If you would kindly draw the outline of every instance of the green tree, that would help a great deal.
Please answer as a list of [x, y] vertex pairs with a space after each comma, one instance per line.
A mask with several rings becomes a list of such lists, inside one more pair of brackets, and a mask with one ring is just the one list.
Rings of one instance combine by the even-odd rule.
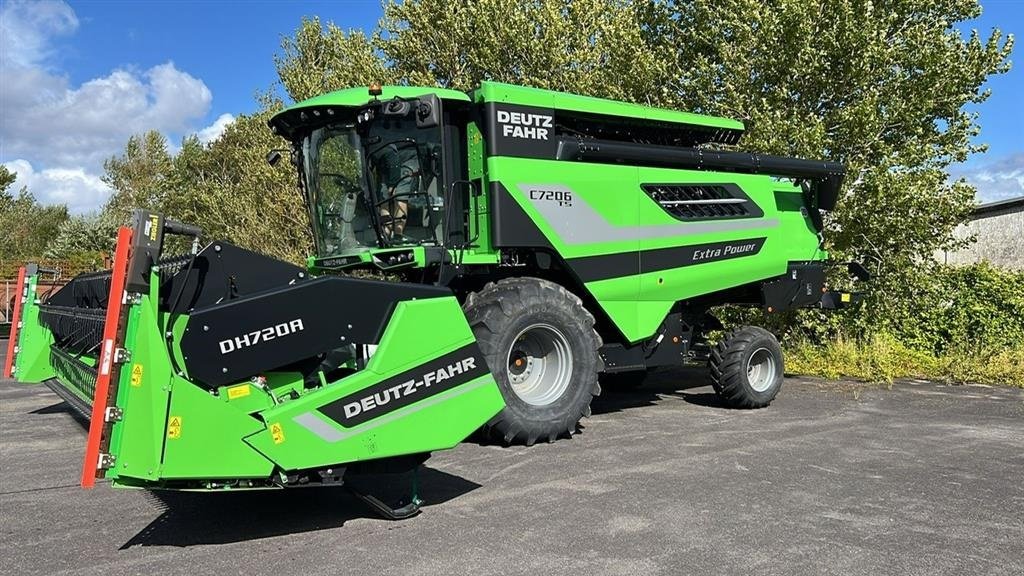
[[4, 165], [0, 164], [0, 193], [7, 193], [8, 189], [13, 185], [17, 178], [17, 174], [11, 171]]
[[10, 190], [16, 179], [16, 173], [12, 173], [4, 166], [0, 165], [0, 243], [0, 270], [9, 275], [10, 269], [28, 260], [41, 257], [49, 243], [56, 234], [59, 227], [68, 217], [67, 209], [64, 205], [44, 206], [38, 203], [33, 195], [24, 187], [15, 195]]
[[55, 237], [49, 244], [45, 253], [46, 258], [61, 260], [72, 260], [85, 263], [92, 263], [98, 268], [106, 258], [112, 255], [116, 242], [118, 223], [109, 212], [71, 216], [59, 226]]
[[127, 223], [133, 208], [162, 209], [174, 192], [167, 187], [167, 180], [173, 168], [173, 158], [168, 149], [167, 139], [159, 132], [154, 130], [141, 135], [132, 136], [127, 143], [123, 154], [108, 159], [104, 164], [105, 174], [103, 181], [114, 190], [103, 211], [115, 221], [121, 223]]
[[975, 30], [965, 38], [954, 25], [980, 15], [978, 0], [914, 0], [888, 1], [848, 0], [691, 0], [671, 3], [677, 76], [672, 84], [677, 106], [743, 119], [750, 128], [742, 147], [763, 152], [839, 160], [848, 166], [848, 176], [838, 208], [830, 217], [828, 238], [835, 257], [865, 259], [880, 266], [868, 317], [872, 325], [892, 317], [892, 306], [913, 305], [913, 291], [931, 274], [933, 252], [956, 244], [952, 232], [973, 207], [974, 189], [962, 181], [950, 182], [947, 167], [985, 149], [970, 142], [978, 133], [977, 116], [965, 108], [989, 97], [982, 86], [991, 75], [1007, 72], [1014, 39], [994, 29], [984, 40]]
[[187, 140], [175, 160], [171, 181], [178, 192], [178, 200], [167, 212], [202, 227], [209, 237], [223, 238], [249, 249], [293, 261], [301, 261], [310, 250], [309, 223], [302, 198], [298, 191], [295, 170], [286, 160], [272, 167], [266, 161], [266, 151], [283, 146], [282, 142], [268, 130], [267, 121], [271, 112], [265, 111], [257, 114], [240, 116], [228, 127], [220, 138], [205, 147], [196, 140]]
[[[172, 156], [162, 135], [154, 132], [131, 138], [122, 154], [107, 161], [105, 181], [115, 190], [104, 210], [104, 222], [127, 223], [133, 208], [146, 208], [203, 228], [205, 237], [227, 240], [249, 249], [292, 261], [300, 261], [308, 253], [311, 241], [308, 221], [293, 169], [285, 161], [276, 166], [267, 165], [265, 155], [268, 150], [282, 145], [280, 139], [271, 133], [266, 124], [272, 109], [281, 106], [265, 99], [267, 110], [254, 115], [240, 115], [218, 139], [208, 144], [201, 143], [195, 136], [185, 138], [178, 153]], [[169, 250], [184, 250], [184, 245], [173, 245]]]
[[282, 52], [274, 57], [280, 82], [293, 100], [299, 101], [334, 90], [368, 84], [374, 81], [385, 83], [394, 83], [398, 81], [398, 76], [381, 57], [376, 47], [380, 40], [376, 33], [370, 38], [362, 30], [352, 30], [347, 33], [331, 22], [324, 27], [318, 16], [303, 20], [293, 37], [284, 37], [281, 42]]
[[455, 3], [433, 0], [415, 2], [391, 3], [386, 7], [378, 47], [403, 80], [411, 84], [439, 85], [468, 91], [485, 79], [639, 102], [657, 100], [671, 69], [666, 65], [664, 35], [658, 32], [667, 15], [658, 3], [642, 0], [532, 0], [511, 5], [501, 0], [485, 0]]
[[467, 90], [488, 79], [640, 102], [659, 101], [670, 70], [663, 42], [668, 13], [653, 1], [595, 0], [533, 0], [516, 3], [514, 9], [501, 0], [456, 1], [422, 0], [414, 2], [388, 3], [378, 29], [368, 35], [358, 29], [346, 33], [332, 23], [324, 28], [319, 18], [305, 19], [293, 37], [284, 39], [276, 63], [280, 81], [292, 99], [300, 100], [328, 91], [368, 84], [372, 81], [446, 87]]

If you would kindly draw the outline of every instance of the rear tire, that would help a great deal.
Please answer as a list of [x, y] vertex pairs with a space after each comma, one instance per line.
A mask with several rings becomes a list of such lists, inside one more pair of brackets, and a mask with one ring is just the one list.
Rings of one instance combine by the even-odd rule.
[[784, 370], [782, 350], [775, 336], [763, 328], [745, 326], [727, 334], [711, 351], [709, 362], [710, 379], [715, 392], [730, 407], [749, 409], [766, 407], [772, 402], [782, 385]]
[[488, 284], [481, 291], [469, 294], [463, 307], [470, 325], [506, 403], [505, 408], [484, 426], [488, 434], [508, 444], [521, 443], [531, 445], [540, 440], [552, 441], [575, 432], [580, 418], [589, 416], [591, 399], [601, 393], [597, 375], [602, 366], [598, 351], [602, 343], [594, 328], [594, 319], [575, 295], [555, 283], [535, 278], [511, 278]]

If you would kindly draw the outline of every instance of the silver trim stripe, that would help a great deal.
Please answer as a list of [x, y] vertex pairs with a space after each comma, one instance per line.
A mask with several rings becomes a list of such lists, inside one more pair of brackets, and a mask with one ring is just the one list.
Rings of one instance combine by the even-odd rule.
[[723, 198], [721, 199], [710, 199], [688, 200], [659, 200], [658, 203], [663, 206], [678, 205], [705, 205], [728, 204], [742, 204], [747, 202], [749, 200], [742, 198]]
[[[777, 228], [780, 224], [778, 218], [766, 218], [704, 222], [678, 222], [652, 226], [615, 226], [570, 188], [559, 184], [518, 184], [519, 190], [554, 230], [562, 242], [570, 245], [645, 240], [698, 235], [720, 232], [744, 231]], [[569, 193], [572, 198], [571, 205], [564, 206], [555, 201], [531, 198], [530, 190], [555, 191]]]

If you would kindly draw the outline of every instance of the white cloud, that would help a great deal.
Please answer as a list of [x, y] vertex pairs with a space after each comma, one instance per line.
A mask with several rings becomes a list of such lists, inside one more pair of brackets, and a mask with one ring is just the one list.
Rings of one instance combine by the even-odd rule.
[[78, 213], [88, 212], [103, 204], [111, 194], [111, 189], [98, 177], [79, 168], [50, 168], [37, 171], [28, 160], [19, 159], [3, 163], [12, 172], [17, 173], [17, 178], [11, 189], [17, 191], [26, 186], [42, 204], [66, 204], [71, 212]]
[[976, 188], [979, 202], [989, 202], [1024, 196], [1024, 152], [1016, 152], [973, 166], [961, 166], [952, 170], [951, 177], [956, 178], [963, 177]]
[[[145, 70], [121, 68], [73, 87], [66, 75], [52, 67], [54, 38], [75, 32], [79, 24], [74, 11], [64, 2], [15, 2], [5, 2], [0, 8], [0, 161], [18, 165], [31, 181], [30, 189], [40, 201], [61, 202], [71, 193], [82, 194], [67, 201], [74, 211], [96, 209], [110, 191], [99, 181], [103, 160], [121, 152], [129, 136], [155, 129], [175, 140], [175, 136], [194, 132], [195, 123], [208, 115], [213, 96], [203, 81], [179, 69], [170, 61]], [[201, 130], [200, 135], [214, 139], [234, 117], [222, 115], [211, 125]]]
[[219, 116], [213, 123], [197, 132], [198, 139], [205, 144], [209, 143], [219, 138], [230, 124], [234, 122], [235, 118], [232, 114], [224, 113]]
[[65, 2], [48, 0], [30, 2], [14, 0], [6, 3], [0, 11], [0, 58], [3, 62], [25, 67], [30, 67], [41, 63], [52, 55], [51, 38], [71, 34], [78, 28], [79, 22], [73, 10]]
[[205, 116], [212, 102], [212, 94], [203, 82], [177, 69], [169, 62], [140, 73], [118, 69], [104, 77], [92, 79], [75, 88], [69, 87], [66, 79], [32, 68], [13, 67], [3, 70], [6, 81], [0, 85], [0, 136], [4, 140], [4, 156], [45, 159], [48, 164], [98, 167], [104, 159], [117, 152], [131, 135], [153, 129], [164, 132], [181, 133], [188, 130], [192, 122]]

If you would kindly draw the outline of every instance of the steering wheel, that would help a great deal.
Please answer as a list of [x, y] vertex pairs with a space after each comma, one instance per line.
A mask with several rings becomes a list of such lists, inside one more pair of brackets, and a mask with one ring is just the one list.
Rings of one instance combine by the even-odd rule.
[[361, 187], [347, 176], [339, 173], [321, 172], [319, 176], [331, 178], [334, 184], [343, 190], [337, 199], [333, 199], [326, 205], [321, 213], [323, 217], [345, 221], [343, 214], [337, 211], [341, 202], [343, 197], [350, 200], [352, 196], [357, 194]]
[[358, 190], [362, 187], [354, 181], [348, 176], [338, 173], [324, 172], [320, 172], [319, 177], [330, 177], [335, 185], [345, 189], [347, 193], [353, 190]]

